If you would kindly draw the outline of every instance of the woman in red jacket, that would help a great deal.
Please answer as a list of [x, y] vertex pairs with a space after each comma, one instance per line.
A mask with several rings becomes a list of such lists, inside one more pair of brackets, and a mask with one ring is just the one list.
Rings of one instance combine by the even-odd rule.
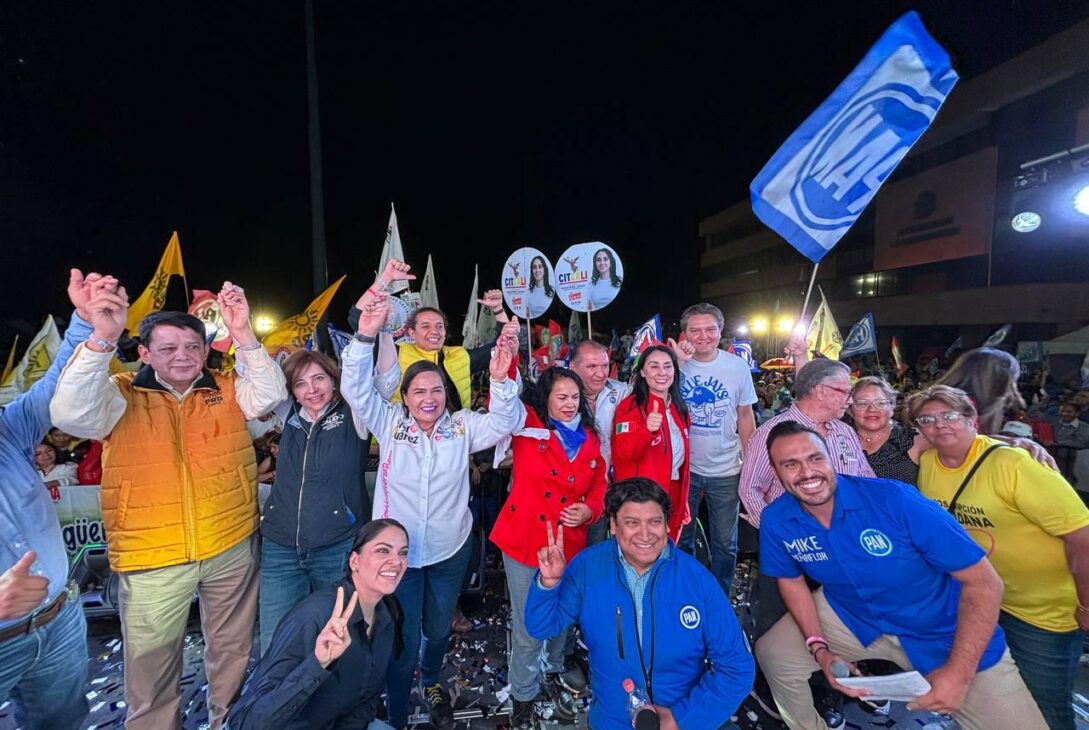
[[606, 468], [589, 403], [585, 400], [583, 384], [575, 373], [559, 366], [544, 370], [535, 386], [525, 392], [526, 412], [524, 424], [512, 437], [513, 463], [511, 489], [490, 536], [502, 552], [512, 608], [512, 650], [509, 674], [513, 704], [512, 728], [533, 727], [533, 701], [539, 693], [543, 668], [545, 690], [556, 705], [556, 719], [571, 722], [578, 712], [574, 701], [560, 686], [558, 675], [563, 672], [566, 631], [543, 642], [534, 639], [525, 628], [524, 607], [537, 566], [537, 551], [548, 544], [548, 527], [562, 525], [565, 557], [570, 561], [586, 544], [589, 525], [603, 514], [606, 483]]
[[612, 456], [615, 481], [637, 476], [650, 477], [666, 490], [673, 507], [669, 523], [669, 534], [677, 542], [683, 525], [690, 521], [688, 510], [689, 472], [689, 414], [679, 389], [679, 370], [675, 354], [665, 346], [657, 345], [649, 348], [642, 353], [635, 367], [632, 393], [618, 404], [614, 418], [614, 432], [612, 438]]

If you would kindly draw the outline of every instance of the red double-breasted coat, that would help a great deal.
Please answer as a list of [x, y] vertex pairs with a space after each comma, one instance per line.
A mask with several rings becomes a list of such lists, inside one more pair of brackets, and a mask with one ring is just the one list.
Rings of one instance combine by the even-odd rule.
[[673, 447], [670, 430], [664, 419], [658, 431], [652, 433], [647, 429], [646, 418], [652, 407], [652, 403], [657, 402], [659, 412], [666, 414], [666, 409], [663, 400], [649, 393], [645, 410], [638, 407], [633, 393], [621, 401], [616, 410], [611, 441], [614, 481], [637, 476], [649, 477], [664, 488], [670, 497], [672, 513], [669, 523], [669, 533], [675, 540], [679, 540], [681, 528], [690, 521], [688, 502], [690, 471], [689, 421], [682, 417], [675, 403], [670, 404], [668, 417], [673, 419], [680, 427], [684, 457], [677, 480], [672, 479]]
[[561, 512], [572, 503], [584, 502], [593, 514], [590, 520], [577, 527], [564, 527], [564, 554], [568, 562], [586, 546], [589, 525], [603, 514], [606, 483], [606, 466], [600, 450], [600, 438], [591, 428], [573, 461], [568, 459], [561, 442], [552, 429], [546, 428], [532, 409], [527, 409], [525, 426], [512, 437], [513, 469], [510, 494], [502, 508], [491, 533], [491, 540], [508, 556], [526, 565], [536, 567], [538, 549], [548, 544], [546, 522], [552, 522], [554, 531], [558, 525]]

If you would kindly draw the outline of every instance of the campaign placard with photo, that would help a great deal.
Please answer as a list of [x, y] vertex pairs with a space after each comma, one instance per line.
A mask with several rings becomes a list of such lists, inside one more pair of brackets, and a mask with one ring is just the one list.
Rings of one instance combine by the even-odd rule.
[[550, 306], [555, 295], [555, 273], [552, 265], [544, 254], [532, 247], [523, 247], [512, 253], [505, 263], [502, 275], [502, 290], [505, 303], [521, 319], [535, 319], [544, 314]]
[[567, 306], [577, 311], [584, 312], [601, 310], [613, 301], [620, 290], [623, 279], [623, 264], [615, 250], [601, 242], [589, 242], [570, 246], [559, 259], [556, 277], [556, 290], [561, 301]]

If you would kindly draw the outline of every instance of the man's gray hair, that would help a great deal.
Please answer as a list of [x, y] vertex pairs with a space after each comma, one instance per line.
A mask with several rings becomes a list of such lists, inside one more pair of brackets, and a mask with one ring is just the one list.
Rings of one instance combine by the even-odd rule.
[[710, 303], [697, 303], [686, 308], [682, 314], [680, 321], [680, 326], [682, 331], [687, 330], [687, 325], [691, 317], [699, 315], [709, 315], [714, 318], [720, 330], [724, 328], [724, 316], [720, 308]]
[[587, 339], [581, 341], [576, 344], [571, 352], [570, 362], [573, 363], [580, 360], [588, 351], [601, 352], [608, 354], [609, 350], [605, 345], [596, 341]]
[[794, 395], [797, 400], [809, 395], [819, 385], [838, 376], [850, 374], [850, 369], [846, 364], [839, 361], [825, 358], [818, 358], [804, 365], [797, 373], [794, 386]]

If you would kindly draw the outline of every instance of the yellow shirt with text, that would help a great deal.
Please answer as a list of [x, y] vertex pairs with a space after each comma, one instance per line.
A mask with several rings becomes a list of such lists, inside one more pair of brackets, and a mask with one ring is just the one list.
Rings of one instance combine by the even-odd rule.
[[[1004, 447], [998, 449], [984, 461], [957, 501], [956, 518], [983, 549], [1005, 583], [1002, 609], [1033, 626], [1055, 632], [1075, 631], [1078, 627], [1075, 617], [1077, 595], [1061, 537], [1089, 525], [1089, 511], [1073, 489], [1060, 474], [1038, 463], [1022, 448]], [[920, 462], [919, 487], [922, 493], [947, 507], [972, 466], [988, 447], [999, 442], [986, 436], [977, 436], [963, 464], [955, 469], [944, 467], [933, 449], [923, 453]]]

